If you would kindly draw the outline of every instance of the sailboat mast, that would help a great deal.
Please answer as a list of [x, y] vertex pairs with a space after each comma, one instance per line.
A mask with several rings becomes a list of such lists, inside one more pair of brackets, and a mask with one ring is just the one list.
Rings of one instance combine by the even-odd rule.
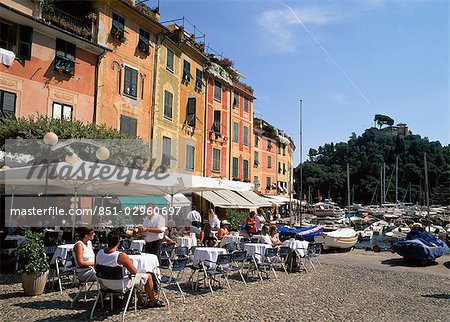
[[383, 203], [387, 202], [386, 201], [386, 165], [387, 164], [383, 163]]
[[424, 152], [424, 157], [425, 175], [425, 187], [426, 205], [428, 209], [429, 207], [429, 193], [428, 180], [428, 176], [427, 163], [426, 152]]
[[350, 205], [351, 207], [350, 201], [351, 203], [350, 198], [351, 194], [350, 189], [350, 176], [349, 163], [347, 163], [347, 190], [348, 206], [348, 213], [350, 213]]
[[396, 156], [396, 178], [395, 195], [395, 202], [397, 205], [398, 201], [398, 156]]
[[300, 227], [302, 227], [302, 201], [303, 197], [302, 176], [302, 99], [300, 99], [299, 112], [299, 149], [300, 167], [299, 165], [300, 177], [299, 199], [300, 219]]
[[380, 206], [382, 206], [383, 202], [383, 189], [384, 191], [383, 186], [383, 167], [381, 167], [380, 172]]

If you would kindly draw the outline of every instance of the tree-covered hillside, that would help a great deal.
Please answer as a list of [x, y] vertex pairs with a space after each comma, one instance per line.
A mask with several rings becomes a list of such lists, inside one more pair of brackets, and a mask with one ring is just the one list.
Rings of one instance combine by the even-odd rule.
[[[330, 143], [316, 149], [310, 149], [308, 155], [309, 159], [303, 163], [303, 192], [307, 199], [311, 190], [312, 202], [318, 202], [320, 193], [322, 199], [330, 197], [342, 205], [347, 204], [346, 163], [350, 164], [350, 179], [352, 202], [366, 204], [380, 204], [380, 174], [384, 162], [386, 166], [385, 176], [386, 180], [386, 202], [395, 202], [395, 170], [396, 156], [399, 156], [398, 167], [398, 198], [400, 202], [411, 202], [425, 205], [425, 177], [424, 154], [426, 152], [430, 194], [430, 204], [450, 205], [450, 145], [442, 146], [439, 141], [431, 142], [426, 138], [417, 135], [398, 136], [394, 135], [379, 135], [380, 130], [372, 128], [367, 130], [360, 137], [353, 133], [348, 142]], [[298, 166], [295, 170], [295, 177], [299, 178]]]

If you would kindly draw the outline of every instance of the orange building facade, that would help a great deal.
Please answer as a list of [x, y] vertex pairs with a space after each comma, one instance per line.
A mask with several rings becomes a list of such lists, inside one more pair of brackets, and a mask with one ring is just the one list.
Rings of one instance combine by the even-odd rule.
[[252, 154], [253, 136], [253, 102], [254, 98], [252, 90], [235, 81], [233, 84], [233, 90], [231, 94], [232, 98], [231, 103], [231, 129], [230, 152], [230, 160], [229, 179], [247, 182], [251, 182], [253, 170], [253, 158]]
[[[10, 114], [19, 117], [24, 117], [42, 115], [55, 118], [65, 118], [89, 123], [93, 122], [95, 106], [95, 81], [98, 56], [107, 50], [91, 42], [92, 34], [87, 33], [82, 37], [68, 29], [64, 30], [53, 24], [48, 12], [43, 11], [36, 2], [28, 1], [17, 2], [7, 0], [0, 3], [0, 21], [2, 32], [0, 42], [0, 53], [2, 57], [0, 67], [0, 91], [1, 107], [0, 118]], [[85, 22], [86, 30], [90, 30], [91, 22]], [[92, 10], [87, 6], [85, 10]], [[47, 23], [42, 22], [45, 17]]]
[[232, 85], [232, 81], [225, 70], [217, 64], [209, 61], [205, 70], [206, 82], [206, 100], [205, 161], [204, 175], [208, 177], [221, 178], [229, 178], [229, 166], [230, 158], [229, 154], [230, 144], [230, 112]]
[[96, 114], [96, 124], [105, 124], [110, 127], [118, 129], [131, 137], [139, 137], [146, 141], [150, 140], [151, 111], [154, 88], [153, 82], [155, 69], [155, 49], [157, 42], [157, 35], [166, 29], [157, 21], [160, 16], [154, 13], [151, 17], [142, 13], [134, 6], [132, 2], [115, 0], [110, 2], [97, 2], [98, 22], [97, 26], [98, 32], [98, 43], [110, 49], [101, 60], [99, 68], [98, 89], [98, 102]]

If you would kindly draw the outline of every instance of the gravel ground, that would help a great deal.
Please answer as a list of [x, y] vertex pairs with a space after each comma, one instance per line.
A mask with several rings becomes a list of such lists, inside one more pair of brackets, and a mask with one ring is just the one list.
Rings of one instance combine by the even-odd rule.
[[[219, 319], [226, 321], [314, 321], [355, 321], [359, 320], [372, 321], [449, 321], [450, 311], [450, 256], [440, 258], [437, 265], [426, 267], [415, 267], [405, 266], [398, 256], [390, 253], [375, 253], [356, 250], [351, 252], [335, 254], [323, 254], [321, 258], [322, 266], [313, 271], [289, 274], [278, 272], [278, 279], [271, 278], [261, 283], [254, 279], [246, 286], [237, 280], [231, 279], [232, 290], [218, 290], [212, 295], [205, 289], [199, 292], [192, 292], [189, 284], [181, 285], [187, 293], [185, 303], [181, 301], [181, 296], [173, 288], [166, 292], [171, 302], [170, 308], [154, 309], [139, 309], [136, 317], [132, 310], [127, 313], [126, 319], [130, 321], [139, 320], [166, 321], [206, 321]], [[35, 297], [24, 297], [17, 276], [4, 275], [0, 277], [0, 309], [3, 314], [1, 321], [65, 321], [86, 320], [93, 303], [94, 292], [88, 300], [76, 303], [74, 309], [70, 309], [69, 296], [74, 296], [76, 288], [65, 290], [63, 296], [54, 291]], [[119, 311], [111, 312], [99, 309], [93, 317], [97, 320], [118, 321], [121, 317]]]

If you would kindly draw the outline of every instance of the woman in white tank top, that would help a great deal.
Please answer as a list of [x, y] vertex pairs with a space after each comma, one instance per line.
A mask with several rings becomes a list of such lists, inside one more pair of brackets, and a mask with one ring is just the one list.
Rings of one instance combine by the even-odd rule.
[[94, 229], [91, 225], [86, 227], [80, 227], [79, 232], [80, 240], [76, 242], [73, 249], [74, 253], [74, 261], [75, 259], [77, 277], [82, 281], [90, 281], [95, 280], [95, 270], [92, 268], [95, 264], [95, 255], [91, 241], [93, 240], [95, 234]]

